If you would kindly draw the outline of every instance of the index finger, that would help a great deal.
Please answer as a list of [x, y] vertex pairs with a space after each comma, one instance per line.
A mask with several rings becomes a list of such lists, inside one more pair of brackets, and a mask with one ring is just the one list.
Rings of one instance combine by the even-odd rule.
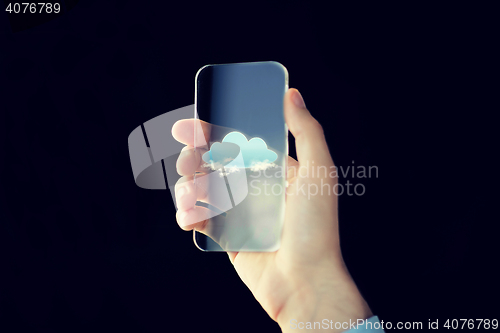
[[177, 121], [172, 127], [172, 134], [175, 139], [180, 142], [186, 145], [196, 147], [207, 147], [210, 137], [211, 128], [211, 124], [201, 120], [191, 118], [193, 119], [185, 119]]

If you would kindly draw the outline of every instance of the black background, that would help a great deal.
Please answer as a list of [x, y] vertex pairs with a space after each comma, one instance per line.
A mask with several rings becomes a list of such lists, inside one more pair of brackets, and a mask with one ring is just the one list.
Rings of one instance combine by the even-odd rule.
[[497, 168], [493, 117], [499, 110], [490, 101], [498, 91], [498, 78], [493, 72], [498, 31], [493, 8], [460, 6], [455, 3], [441, 6], [358, 4], [348, 8], [330, 3], [288, 1], [258, 2], [83, 1], [64, 1], [62, 15], [32, 19], [26, 14], [0, 14], [0, 332], [230, 332], [279, 331], [234, 271], [225, 253], [201, 253], [192, 243], [192, 234], [178, 229], [172, 199], [166, 191], [143, 190], [135, 185], [128, 156], [127, 137], [134, 128], [159, 114], [194, 103], [194, 75], [205, 64], [273, 60], [281, 62], [289, 71], [291, 87], [299, 88], [311, 113], [322, 123], [336, 165], [377, 165], [380, 177], [362, 180], [367, 192], [361, 197], [340, 196], [340, 228], [343, 253], [349, 270], [372, 309], [383, 321], [420, 321], [468, 318], [498, 318], [498, 247], [493, 229], [499, 218], [486, 210], [496, 204], [492, 180]]

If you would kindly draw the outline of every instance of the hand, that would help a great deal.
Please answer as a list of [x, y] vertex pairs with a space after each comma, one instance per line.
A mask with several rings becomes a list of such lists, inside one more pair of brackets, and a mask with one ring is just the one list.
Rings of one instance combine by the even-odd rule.
[[[329, 170], [334, 167], [321, 126], [311, 115], [307, 109], [299, 92], [295, 89], [290, 89], [284, 96], [284, 116], [289, 129], [295, 138], [298, 162], [289, 157], [287, 177], [289, 181], [286, 200], [285, 219], [280, 249], [275, 252], [228, 252], [229, 257], [240, 277], [273, 320], [278, 322], [283, 331], [300, 331], [290, 324], [293, 319], [295, 323], [320, 321], [327, 319], [336, 322], [348, 322], [371, 317], [372, 313], [349, 274], [342, 257], [339, 241], [337, 196], [333, 192], [312, 196], [303, 193], [300, 188], [308, 189], [315, 183], [318, 187], [327, 183], [332, 188], [337, 182], [337, 178], [331, 178], [323, 173], [315, 177], [311, 177], [311, 172], [296, 172], [300, 169], [324, 166]], [[178, 121], [171, 130], [174, 138], [187, 146], [177, 161], [178, 172], [188, 181], [178, 183], [176, 193], [184, 192], [182, 196], [176, 195], [178, 208], [177, 221], [182, 229], [203, 231], [205, 223], [203, 216], [205, 208], [195, 206], [196, 201], [203, 198], [203, 192], [190, 180], [201, 164], [200, 152], [193, 152], [195, 127], [206, 134], [210, 132], [210, 125], [203, 122], [196, 124], [194, 119]], [[345, 331], [346, 328], [332, 331]]]

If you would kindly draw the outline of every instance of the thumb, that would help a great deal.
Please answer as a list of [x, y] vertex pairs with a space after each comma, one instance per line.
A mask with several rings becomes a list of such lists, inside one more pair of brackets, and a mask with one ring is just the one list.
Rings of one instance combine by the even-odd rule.
[[313, 160], [317, 166], [318, 165], [332, 166], [333, 164], [324, 135], [322, 127], [316, 119], [314, 119], [306, 107], [303, 99], [298, 90], [292, 88], [287, 91], [284, 98], [284, 114], [287, 125], [295, 140], [296, 151], [299, 164], [303, 166], [311, 165]]

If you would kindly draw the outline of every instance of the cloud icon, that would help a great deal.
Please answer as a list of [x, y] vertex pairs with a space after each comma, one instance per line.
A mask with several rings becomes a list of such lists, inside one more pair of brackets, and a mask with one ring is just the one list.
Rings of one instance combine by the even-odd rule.
[[[225, 166], [225, 168], [234, 170], [241, 168], [249, 168], [253, 171], [259, 171], [276, 166], [273, 162], [277, 160], [278, 156], [276, 153], [268, 149], [267, 145], [263, 139], [256, 137], [249, 140], [241, 133], [237, 132], [231, 132], [224, 137], [221, 143], [216, 142], [212, 144], [211, 149], [202, 156], [203, 161], [214, 166]], [[241, 151], [242, 158], [238, 159], [234, 154], [238, 155]], [[235, 144], [239, 149], [236, 153]]]
[[220, 143], [215, 141], [212, 145], [210, 150], [203, 155], [203, 160], [207, 163], [211, 165], [212, 169], [218, 169], [228, 164], [236, 158], [240, 152], [240, 147], [236, 144], [228, 142], [224, 142]]

